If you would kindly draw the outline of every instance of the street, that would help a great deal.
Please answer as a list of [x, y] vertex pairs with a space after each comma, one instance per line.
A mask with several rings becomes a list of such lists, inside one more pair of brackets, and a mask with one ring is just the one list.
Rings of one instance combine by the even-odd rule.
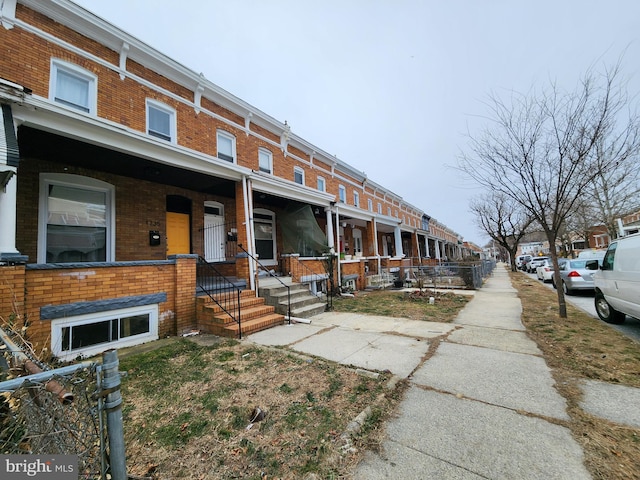
[[[592, 291], [579, 291], [572, 295], [566, 295], [565, 297], [567, 302], [572, 304], [595, 318], [599, 318], [596, 312], [594, 302], [594, 295]], [[627, 316], [625, 322], [619, 325], [606, 324], [635, 340], [640, 342], [640, 320]], [[541, 281], [537, 279], [536, 274], [532, 274], [524, 273], [531, 278], [541, 283]], [[544, 285], [550, 289], [555, 291], [551, 283], [545, 283]]]

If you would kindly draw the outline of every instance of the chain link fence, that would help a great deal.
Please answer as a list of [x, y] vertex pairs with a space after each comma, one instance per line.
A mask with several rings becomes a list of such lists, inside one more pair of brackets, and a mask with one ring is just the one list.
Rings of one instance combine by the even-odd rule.
[[[117, 478], [109, 461], [109, 453], [114, 451], [112, 439], [110, 444], [107, 426], [113, 424], [109, 411], [116, 411], [121, 434], [122, 418], [119, 406], [119, 381], [105, 389], [107, 383], [104, 366], [96, 362], [86, 362], [55, 369], [41, 363], [31, 354], [28, 346], [19, 335], [0, 329], [0, 401], [0, 455], [76, 455], [78, 459], [78, 478], [87, 480]], [[124, 465], [124, 443], [116, 439], [118, 456], [116, 464]], [[111, 362], [117, 375], [117, 354]], [[115, 403], [113, 397], [115, 391], [117, 398]], [[126, 478], [126, 474], [118, 477]]]

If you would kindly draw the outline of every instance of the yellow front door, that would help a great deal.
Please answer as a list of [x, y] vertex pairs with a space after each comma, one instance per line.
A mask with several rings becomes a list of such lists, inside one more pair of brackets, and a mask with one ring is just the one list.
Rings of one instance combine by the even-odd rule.
[[190, 215], [181, 213], [167, 212], [166, 214], [167, 236], [167, 255], [183, 254], [187, 254], [191, 253], [190, 248]]

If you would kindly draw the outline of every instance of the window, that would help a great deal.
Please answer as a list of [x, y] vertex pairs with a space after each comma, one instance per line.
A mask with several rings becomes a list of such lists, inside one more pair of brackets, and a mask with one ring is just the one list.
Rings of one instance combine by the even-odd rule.
[[130, 346], [158, 338], [158, 308], [157, 304], [143, 306], [64, 318], [52, 321], [52, 350], [55, 356], [63, 360], [71, 360], [81, 356], [90, 356], [95, 355], [109, 348]]
[[217, 157], [222, 160], [229, 161], [227, 162], [235, 163], [236, 159], [235, 154], [236, 146], [235, 137], [227, 132], [221, 131], [217, 131]]
[[371, 212], [373, 212], [373, 203], [372, 199], [368, 199], [367, 201], [368, 205], [368, 210]]
[[298, 167], [294, 167], [294, 182], [301, 185], [304, 185], [304, 171], [302, 168]]
[[163, 104], [147, 99], [147, 133], [152, 136], [171, 142], [175, 142], [176, 120], [175, 110]]
[[53, 59], [51, 66], [50, 85], [49, 94], [52, 101], [87, 113], [96, 114], [96, 103], [97, 77], [91, 73], [75, 65]]
[[346, 189], [343, 185], [339, 185], [339, 201], [342, 203], [346, 203]]
[[272, 172], [272, 153], [268, 150], [263, 148], [259, 148], [258, 152], [259, 160], [259, 171], [271, 174]]
[[379, 204], [378, 202], [377, 207], [378, 214], [382, 214], [382, 206], [380, 202]]
[[358, 207], [360, 206], [359, 197], [359, 193], [355, 191], [354, 192], [354, 206]]
[[101, 181], [76, 175], [41, 173], [40, 188], [40, 198], [38, 240], [38, 263], [100, 262], [113, 261], [115, 229], [114, 230], [113, 186]]
[[618, 243], [614, 242], [609, 247], [606, 253], [602, 262], [602, 270], [613, 270], [614, 262], [615, 255]]
[[389, 217], [392, 216], [392, 212], [391, 207], [388, 207], [387, 209], [387, 213]]
[[325, 179], [322, 177], [318, 176], [317, 179], [317, 189], [320, 191], [325, 192], [326, 190], [326, 186]]

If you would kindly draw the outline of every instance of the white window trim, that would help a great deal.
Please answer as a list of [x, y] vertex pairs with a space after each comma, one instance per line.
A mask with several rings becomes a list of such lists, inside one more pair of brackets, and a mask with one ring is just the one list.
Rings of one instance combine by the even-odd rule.
[[356, 191], [354, 191], [354, 206], [359, 208], [360, 206], [359, 193]]
[[373, 203], [372, 199], [368, 199], [367, 201], [368, 205], [368, 210], [371, 212], [373, 212]]
[[[294, 166], [294, 182], [301, 185], [305, 185], [305, 172], [303, 168], [296, 166]], [[301, 183], [297, 182], [296, 179], [296, 174], [300, 174], [301, 178]]]
[[[261, 171], [265, 173], [273, 174], [273, 155], [271, 151], [265, 148], [261, 147], [259, 147], [258, 152], [259, 150], [258, 159], [258, 165], [259, 171]], [[261, 154], [267, 156], [268, 158], [268, 171], [263, 170], [262, 166], [260, 164], [260, 158]]]
[[[49, 90], [49, 99], [56, 104], [77, 112], [93, 115], [97, 115], [97, 76], [94, 74], [76, 65], [57, 59], [51, 59]], [[87, 80], [89, 85], [88, 92], [88, 100], [87, 100], [89, 112], [84, 112], [84, 110], [59, 102], [55, 100], [57, 87], [57, 70], [61, 70], [70, 74]]]
[[[54, 355], [61, 360], [65, 361], [75, 359], [79, 357], [87, 357], [96, 355], [108, 349], [115, 348], [122, 348], [139, 344], [158, 339], [158, 327], [159, 309], [158, 304], [147, 305], [109, 311], [55, 319], [51, 321], [51, 350]], [[149, 314], [149, 333], [132, 336], [116, 341], [103, 343], [80, 349], [62, 352], [62, 329], [66, 327], [100, 322], [116, 318], [144, 314]]]
[[338, 198], [340, 203], [346, 203], [346, 187], [343, 185], [339, 185], [338, 190]]
[[[219, 139], [221, 136], [231, 140], [232, 144], [232, 163], [237, 164], [236, 143], [236, 137], [233, 135], [223, 130], [217, 130], [216, 143], [216, 156], [218, 156], [218, 149]], [[228, 162], [228, 161], [219, 157], [218, 158], [223, 161]]]
[[[324, 177], [320, 176], [318, 176], [317, 179], [317, 186], [319, 191], [326, 192], [326, 181]], [[322, 183], [322, 189], [321, 187], [320, 183], [321, 185]]]
[[379, 202], [378, 201], [377, 208], [378, 214], [382, 214], [382, 204]]
[[[157, 139], [162, 140], [168, 141], [175, 144], [177, 141], [177, 126], [176, 111], [171, 107], [158, 101], [151, 99], [146, 99], [146, 130], [147, 134], [152, 136]], [[170, 139], [168, 140], [155, 136], [150, 133], [149, 120], [150, 117], [149, 112], [150, 107], [168, 114], [170, 119], [170, 131], [169, 133]]]
[[38, 263], [46, 263], [46, 252], [48, 209], [47, 210], [48, 200], [49, 185], [59, 185], [103, 192], [106, 194], [107, 218], [106, 217], [107, 231], [106, 262], [111, 262], [115, 261], [115, 189], [113, 185], [93, 178], [70, 174], [50, 173], [40, 173], [38, 227], [38, 236], [37, 259]]

